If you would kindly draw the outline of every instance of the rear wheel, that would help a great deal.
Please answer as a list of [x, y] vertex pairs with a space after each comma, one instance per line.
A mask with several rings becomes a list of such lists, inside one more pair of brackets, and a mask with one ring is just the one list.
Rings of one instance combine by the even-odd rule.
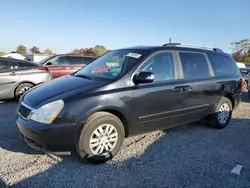
[[232, 105], [231, 101], [227, 98], [223, 96], [217, 105], [215, 109], [213, 114], [209, 115], [208, 120], [209, 125], [216, 128], [221, 128], [219, 129], [226, 127], [229, 123], [231, 119], [232, 113]]
[[124, 127], [122, 123], [119, 118], [118, 118], [112, 114], [105, 112], [97, 112], [89, 117], [86, 122], [80, 134], [79, 140], [76, 144], [76, 148], [77, 152], [82, 159], [89, 163], [100, 164], [112, 159], [119, 151], [122, 145], [125, 135]]
[[19, 99], [17, 98], [19, 98], [26, 92], [35, 85], [28, 83], [24, 83], [22, 84], [21, 84], [16, 88], [15, 93], [15, 98]]

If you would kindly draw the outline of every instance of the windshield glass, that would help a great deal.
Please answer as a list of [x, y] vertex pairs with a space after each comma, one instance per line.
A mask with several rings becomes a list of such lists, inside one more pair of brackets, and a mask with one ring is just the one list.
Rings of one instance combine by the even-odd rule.
[[140, 50], [118, 50], [110, 52], [94, 61], [74, 74], [76, 76], [81, 76], [96, 77], [110, 79], [115, 79], [120, 75], [123, 73], [141, 57], [145, 52], [146, 51]]
[[41, 64], [45, 63], [45, 62], [55, 56], [49, 56], [39, 61], [38, 63]]

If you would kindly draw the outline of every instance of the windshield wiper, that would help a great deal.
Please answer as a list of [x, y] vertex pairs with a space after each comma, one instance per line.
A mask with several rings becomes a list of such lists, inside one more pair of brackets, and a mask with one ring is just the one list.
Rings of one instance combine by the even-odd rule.
[[91, 80], [93, 79], [89, 76], [80, 74], [74, 74], [74, 76], [84, 78]]

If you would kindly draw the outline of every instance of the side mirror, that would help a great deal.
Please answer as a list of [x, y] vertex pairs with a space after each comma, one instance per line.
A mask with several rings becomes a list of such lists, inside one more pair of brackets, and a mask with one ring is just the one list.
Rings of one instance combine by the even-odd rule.
[[151, 72], [140, 72], [140, 73], [134, 76], [133, 80], [135, 84], [151, 83], [154, 81], [154, 74]]
[[51, 66], [53, 64], [51, 62], [47, 62], [46, 64], [47, 66]]

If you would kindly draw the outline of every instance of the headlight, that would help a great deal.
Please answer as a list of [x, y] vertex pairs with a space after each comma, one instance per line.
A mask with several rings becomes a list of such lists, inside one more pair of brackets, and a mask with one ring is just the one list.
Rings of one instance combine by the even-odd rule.
[[31, 119], [35, 121], [47, 124], [53, 123], [51, 122], [55, 119], [62, 109], [64, 105], [64, 104], [63, 100], [58, 100], [53, 102], [52, 102], [45, 105], [34, 111], [35, 112], [31, 115]]

